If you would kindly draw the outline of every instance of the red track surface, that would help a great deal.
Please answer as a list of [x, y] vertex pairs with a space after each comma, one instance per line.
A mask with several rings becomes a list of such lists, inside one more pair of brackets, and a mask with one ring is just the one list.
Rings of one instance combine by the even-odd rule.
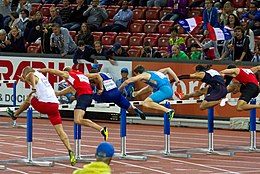
[[[143, 161], [121, 160], [116, 158], [112, 161], [111, 166], [113, 174], [201, 174], [239, 174], [260, 174], [260, 153], [241, 151], [236, 150], [236, 155], [231, 157], [229, 156], [209, 155], [202, 153], [192, 154], [192, 158], [187, 159], [183, 158], [176, 158], [164, 157], [159, 154], [147, 155], [149, 160]], [[34, 119], [33, 136], [33, 158], [57, 156], [66, 156], [67, 152], [47, 119]], [[163, 126], [139, 125], [127, 125], [127, 152], [143, 151], [150, 150], [164, 150], [164, 145]], [[26, 130], [19, 128], [9, 128], [6, 126], [0, 126], [1, 131], [0, 136], [0, 160], [19, 159], [23, 159], [27, 157], [26, 134]], [[189, 128], [181, 128], [171, 127], [171, 146], [173, 150], [184, 149], [203, 148], [207, 148], [207, 129]], [[6, 170], [0, 170], [0, 173], [9, 174], [21, 173], [22, 174], [34, 174], [38, 173], [53, 174], [64, 174], [71, 173], [77, 168], [82, 167], [85, 163], [78, 163], [75, 167], [70, 166], [69, 161], [57, 161], [53, 167], [42, 167], [28, 166], [23, 163], [9, 163]], [[215, 130], [215, 137], [214, 141], [216, 149], [230, 147], [234, 146], [249, 145], [249, 132], [245, 131]], [[103, 140], [100, 133], [90, 128], [82, 128], [82, 154], [87, 155], [94, 154], [97, 145]], [[116, 152], [120, 152], [121, 146], [119, 124], [107, 123], [99, 123], [109, 127], [109, 141], [114, 145]], [[73, 145], [73, 121], [64, 121], [64, 127], [71, 140], [72, 147]], [[6, 117], [1, 117], [1, 123], [11, 121]], [[18, 120], [20, 124], [26, 121], [23, 117]]]

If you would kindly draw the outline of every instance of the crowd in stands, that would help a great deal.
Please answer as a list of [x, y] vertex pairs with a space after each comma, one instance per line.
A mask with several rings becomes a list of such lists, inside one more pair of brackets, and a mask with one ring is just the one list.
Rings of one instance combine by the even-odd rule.
[[[27, 0], [0, 0], [0, 52], [47, 53], [58, 54], [62, 56], [78, 54], [83, 54], [77, 50], [81, 47], [81, 51], [87, 50], [97, 56], [149, 57], [158, 58], [187, 59], [200, 60], [198, 59], [206, 59], [244, 61], [258, 61], [259, 53], [260, 29], [260, 16], [259, 1], [255, 0], [240, 1], [234, 0], [217, 0], [213, 2], [212, 0], [84, 0], [39, 0], [35, 3], [31, 3]], [[212, 40], [208, 38], [209, 32], [207, 24], [209, 23], [212, 27], [227, 28], [231, 33], [233, 37], [229, 40]], [[192, 32], [187, 33], [177, 21], [184, 19], [190, 18], [203, 15], [203, 22], [196, 27]]]

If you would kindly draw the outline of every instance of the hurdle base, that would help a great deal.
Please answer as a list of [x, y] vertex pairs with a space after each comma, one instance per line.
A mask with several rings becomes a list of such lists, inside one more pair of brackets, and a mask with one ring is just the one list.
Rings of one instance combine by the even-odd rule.
[[118, 153], [120, 154], [117, 153], [113, 156], [118, 157], [120, 158], [118, 159], [129, 160], [133, 160], [146, 161], [147, 160], [147, 156], [142, 156], [128, 155], [124, 153]]
[[212, 149], [201, 148], [198, 148], [194, 149], [188, 150], [188, 152], [193, 153], [205, 153], [209, 155], [215, 155], [230, 156], [234, 156], [235, 154], [235, 152], [220, 151], [218, 150], [219, 151]]
[[39, 166], [46, 167], [50, 167], [54, 166], [55, 163], [54, 162], [42, 161], [29, 161], [25, 164], [32, 166]]
[[[166, 157], [179, 158], [190, 158], [193, 156], [190, 154], [180, 153], [178, 150], [178, 153], [174, 153], [177, 151], [173, 151], [157, 150], [149, 150], [142, 152], [145, 154], [161, 154]], [[183, 149], [182, 151], [184, 151]]]
[[84, 163], [82, 162], [86, 163], [84, 162], [88, 163], [96, 161], [97, 160], [93, 157], [94, 158], [90, 158], [89, 156], [80, 156], [76, 158], [78, 164], [79, 163]]
[[256, 147], [244, 146], [237, 146], [233, 147], [230, 147], [225, 149], [232, 150], [239, 150], [251, 152], [255, 152], [259, 153], [260, 151], [260, 147]]
[[6, 168], [6, 166], [2, 165], [0, 165], [0, 170], [5, 170]]

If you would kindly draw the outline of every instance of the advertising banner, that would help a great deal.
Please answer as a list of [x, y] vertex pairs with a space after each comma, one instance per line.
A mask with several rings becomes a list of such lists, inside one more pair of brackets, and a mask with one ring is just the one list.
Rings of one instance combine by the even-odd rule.
[[[48, 58], [24, 57], [20, 57], [0, 56], [0, 80], [17, 80], [17, 105], [21, 104], [25, 99], [27, 95], [31, 90], [29, 86], [19, 80], [18, 75], [21, 75], [23, 68], [27, 66], [30, 66], [37, 70], [43, 68], [52, 68], [56, 69], [61, 70], [66, 66], [72, 66], [72, 60], [63, 58]], [[122, 67], [128, 68], [130, 76], [132, 73], [132, 62], [122, 61], [117, 61], [117, 65], [113, 66], [108, 61], [104, 60], [98, 60], [102, 72], [108, 73], [116, 80], [121, 77], [120, 73]], [[13, 84], [0, 84], [0, 104], [5, 105], [12, 105], [13, 101]], [[51, 84], [56, 91], [58, 88], [58, 84], [62, 79], [62, 78], [49, 74], [47, 76]], [[87, 73], [91, 69], [92, 65], [91, 63], [85, 61], [81, 61], [79, 68], [81, 72]]]

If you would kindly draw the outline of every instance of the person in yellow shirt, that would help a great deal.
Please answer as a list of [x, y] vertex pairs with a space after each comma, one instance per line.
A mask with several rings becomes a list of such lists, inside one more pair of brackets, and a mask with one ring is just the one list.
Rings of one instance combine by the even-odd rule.
[[107, 142], [102, 142], [97, 148], [95, 156], [96, 157], [96, 161], [89, 164], [83, 166], [83, 168], [78, 169], [73, 172], [73, 174], [111, 174], [111, 170], [109, 165], [111, 161], [114, 154], [114, 149], [113, 145]]

